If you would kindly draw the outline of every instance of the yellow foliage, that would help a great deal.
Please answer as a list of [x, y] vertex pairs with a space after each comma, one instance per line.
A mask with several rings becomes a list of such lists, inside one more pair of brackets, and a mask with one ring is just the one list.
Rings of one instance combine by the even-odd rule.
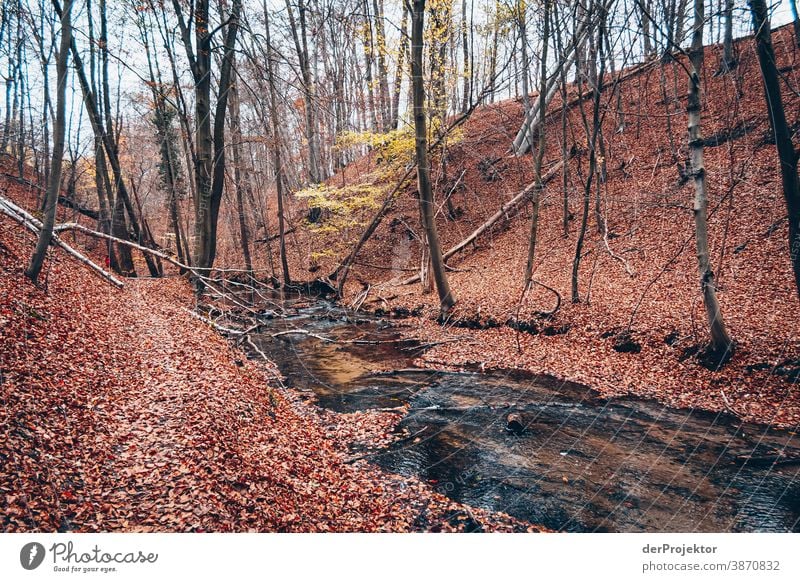
[[[313, 185], [293, 194], [296, 198], [306, 200], [310, 208], [318, 208], [321, 212], [321, 219], [317, 222], [306, 221], [305, 225], [312, 235], [321, 239], [317, 248], [325, 249], [312, 253], [312, 259], [316, 260], [336, 254], [335, 247], [345, 248], [353, 242], [348, 239], [357, 234], [380, 206], [386, 194], [386, 189], [413, 160], [415, 153], [415, 136], [412, 128], [405, 127], [385, 133], [368, 132], [343, 132], [337, 138], [336, 147], [342, 149], [363, 146], [369, 147], [377, 164], [371, 172], [365, 175], [360, 183], [341, 186], [333, 183]], [[429, 125], [429, 144], [439, 136], [440, 121], [433, 119]], [[448, 144], [459, 143], [463, 138], [463, 131], [459, 128], [450, 132], [447, 138]]]

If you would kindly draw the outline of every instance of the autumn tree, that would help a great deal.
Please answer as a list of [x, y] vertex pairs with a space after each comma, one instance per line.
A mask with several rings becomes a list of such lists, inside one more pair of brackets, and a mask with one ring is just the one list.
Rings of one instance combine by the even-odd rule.
[[689, 54], [689, 79], [687, 112], [688, 116], [688, 136], [691, 161], [691, 174], [694, 184], [695, 194], [693, 211], [694, 215], [697, 257], [700, 280], [700, 287], [706, 310], [710, 339], [710, 350], [719, 362], [728, 358], [733, 348], [733, 343], [727, 331], [720, 306], [716, 294], [716, 286], [708, 249], [706, 173], [703, 156], [704, 144], [701, 129], [701, 78], [704, 56], [703, 34], [704, 24], [704, 0], [694, 0], [694, 21], [692, 29], [692, 42]]
[[755, 40], [762, 76], [769, 121], [774, 138], [781, 173], [783, 192], [787, 210], [789, 226], [789, 253], [794, 275], [796, 289], [800, 296], [800, 180], [798, 176], [798, 155], [792, 140], [792, 132], [787, 121], [782, 99], [779, 74], [771, 39], [770, 21], [765, 0], [749, 0], [755, 32]]
[[[230, 14], [222, 25], [212, 30], [211, 26], [208, 0], [199, 0], [194, 4], [193, 19], [186, 20], [180, 0], [173, 0], [172, 4], [176, 15], [184, 47], [194, 82], [195, 98], [195, 178], [196, 186], [194, 267], [201, 269], [211, 269], [216, 255], [218, 218], [224, 186], [226, 152], [225, 141], [225, 125], [235, 46], [242, 6], [241, 0], [233, 0]], [[224, 29], [223, 54], [219, 72], [218, 90], [213, 115], [211, 103], [212, 75], [212, 38]], [[194, 44], [192, 40], [192, 28], [194, 32]]]
[[59, 50], [56, 56], [57, 82], [56, 117], [53, 129], [53, 146], [50, 179], [47, 185], [46, 199], [42, 226], [30, 264], [25, 273], [32, 281], [36, 282], [41, 271], [46, 254], [52, 238], [58, 200], [61, 184], [61, 176], [66, 128], [66, 93], [68, 60], [72, 38], [72, 0], [65, 0], [64, 6], [60, 18], [61, 25]]
[[[543, 8], [540, 65], [538, 105], [539, 118], [538, 123], [538, 141], [534, 161], [534, 176], [535, 186], [532, 192], [531, 200], [532, 204], [532, 216], [530, 229], [528, 254], [524, 277], [524, 287], [525, 291], [529, 290], [533, 280], [533, 267], [535, 255], [541, 193], [544, 187], [542, 180], [542, 166], [546, 141], [546, 137], [544, 125], [545, 121], [547, 104], [547, 69], [548, 47], [550, 40], [550, 0], [544, 0]], [[527, 51], [525, 51], [523, 61], [527, 68]], [[519, 13], [520, 22], [524, 22], [524, 13]], [[522, 10], [522, 3], [518, 1], [518, 10]], [[527, 92], [527, 82], [523, 82], [523, 86]], [[522, 42], [524, 47], [527, 38], [523, 37]], [[525, 27], [521, 25], [520, 29], [523, 34]], [[529, 139], [533, 142], [533, 136]]]
[[412, 87], [417, 169], [418, 192], [421, 215], [435, 281], [440, 301], [441, 313], [446, 314], [456, 303], [449, 285], [435, 221], [435, 207], [431, 185], [427, 138], [427, 123], [423, 66], [425, 0], [414, 0], [410, 7], [412, 24], [411, 47]]

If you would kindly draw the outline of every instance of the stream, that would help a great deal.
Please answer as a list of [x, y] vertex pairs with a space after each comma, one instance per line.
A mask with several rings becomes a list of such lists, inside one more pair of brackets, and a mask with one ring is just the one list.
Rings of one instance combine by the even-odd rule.
[[[422, 353], [418, 344], [402, 340], [394, 324], [360, 313], [356, 314], [321, 301], [298, 298], [284, 302], [288, 317], [271, 319], [260, 334], [251, 336], [255, 344], [277, 364], [291, 388], [314, 395], [317, 405], [340, 412], [410, 406], [398, 429], [406, 437], [367, 458], [389, 472], [418, 477], [448, 497], [472, 506], [499, 511], [562, 532], [777, 532], [800, 531], [800, 463], [773, 463], [774, 456], [800, 457], [800, 442], [793, 433], [742, 423], [730, 415], [667, 408], [657, 402], [632, 398], [605, 400], [590, 388], [520, 372], [455, 373], [413, 370], [413, 360]], [[525, 428], [518, 434], [506, 430], [507, 414], [518, 413]], [[335, 343], [296, 333], [273, 338], [273, 333], [297, 328], [339, 341]]]

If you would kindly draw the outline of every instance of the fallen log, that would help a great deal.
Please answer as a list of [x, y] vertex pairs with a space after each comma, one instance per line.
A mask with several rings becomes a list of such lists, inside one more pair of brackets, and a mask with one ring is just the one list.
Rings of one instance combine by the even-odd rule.
[[[122, 288], [125, 284], [120, 280], [87, 257], [76, 250], [60, 239], [55, 231], [54, 232], [51, 239], [51, 243], [61, 248], [71, 256], [89, 268], [105, 280], [118, 288]], [[32, 215], [6, 198], [0, 195], [0, 212], [23, 226], [38, 236], [42, 228], [42, 223]]]
[[[264, 238], [256, 239], [255, 238], [254, 243], [267, 243], [280, 238], [281, 234], [275, 234]], [[284, 232], [284, 236], [294, 233], [297, 229], [297, 227], [293, 227], [288, 230]]]
[[58, 196], [58, 203], [66, 207], [73, 209], [83, 215], [95, 220], [99, 220], [100, 216], [98, 211], [86, 207], [74, 200], [65, 196]]

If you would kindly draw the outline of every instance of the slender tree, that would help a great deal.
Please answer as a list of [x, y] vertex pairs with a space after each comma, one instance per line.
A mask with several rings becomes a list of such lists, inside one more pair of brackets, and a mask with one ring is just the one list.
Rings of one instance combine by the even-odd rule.
[[56, 59], [57, 81], [56, 118], [53, 128], [53, 146], [50, 179], [47, 185], [45, 208], [43, 223], [31, 261], [25, 273], [32, 281], [36, 282], [41, 271], [46, 253], [52, 238], [60, 187], [66, 127], [66, 93], [68, 60], [72, 38], [72, 0], [66, 0], [60, 17], [61, 33], [59, 49]]
[[765, 0], [749, 0], [755, 32], [755, 41], [763, 80], [763, 84], [769, 120], [775, 140], [782, 179], [782, 184], [789, 222], [789, 252], [794, 274], [796, 288], [800, 296], [800, 180], [798, 176], [798, 156], [792, 141], [792, 133], [788, 125], [782, 99], [780, 83], [773, 46], [771, 40], [771, 28]]
[[286, 235], [284, 205], [284, 185], [280, 134], [279, 130], [280, 124], [278, 113], [276, 81], [276, 75], [274, 69], [275, 52], [272, 47], [269, 14], [265, 0], [263, 4], [268, 55], [267, 60], [267, 71], [269, 90], [270, 113], [272, 124], [273, 153], [274, 157], [276, 189], [277, 193], [277, 206], [279, 229], [279, 250], [283, 281], [284, 288], [291, 284], [291, 280], [286, 251]]
[[312, 73], [308, 44], [307, 21], [307, 9], [304, 0], [298, 0], [297, 7], [299, 18], [299, 26], [290, 0], [285, 0], [288, 15], [290, 23], [290, 30], [299, 62], [304, 102], [305, 129], [307, 142], [308, 166], [308, 180], [312, 183], [319, 183], [324, 177], [320, 167], [318, 134], [317, 127], [317, 108], [316, 89]]
[[[533, 279], [533, 265], [535, 256], [541, 194], [544, 187], [542, 180], [542, 166], [546, 141], [545, 129], [547, 86], [547, 70], [548, 48], [550, 40], [550, 0], [544, 0], [543, 12], [540, 63], [538, 106], [538, 142], [534, 160], [534, 176], [535, 186], [531, 194], [532, 210], [531, 225], [530, 229], [528, 254], [524, 277], [524, 291], [529, 290]], [[524, 14], [518, 15], [521, 23], [524, 19]], [[521, 33], [526, 29], [520, 24]], [[521, 42], [526, 43], [524, 36]], [[527, 88], [527, 83], [523, 83], [523, 86]], [[527, 56], [525, 62], [527, 66]]]
[[[173, 0], [172, 4], [177, 18], [182, 40], [194, 81], [195, 97], [195, 224], [195, 255], [193, 263], [197, 268], [208, 269], [212, 267], [216, 253], [218, 216], [223, 195], [226, 153], [225, 148], [225, 125], [235, 46], [242, 6], [241, 0], [233, 0], [230, 14], [226, 22], [222, 61], [220, 66], [218, 92], [212, 121], [211, 92], [212, 37], [219, 29], [210, 29], [209, 0], [199, 0], [193, 4], [193, 20], [187, 21], [184, 17], [180, 0]], [[204, 287], [199, 280], [195, 282], [199, 291]], [[191, 39], [192, 25], [194, 29], [195, 44]]]
[[425, 0], [413, 0], [411, 7], [412, 24], [411, 47], [412, 88], [414, 120], [419, 201], [425, 234], [427, 241], [442, 314], [446, 314], [456, 303], [450, 288], [443, 259], [435, 221], [435, 207], [430, 178], [430, 168], [427, 149], [427, 123], [425, 107], [425, 93], [423, 73], [423, 45]]
[[795, 36], [795, 41], [798, 47], [800, 45], [800, 16], [798, 13], [797, 3], [796, 0], [789, 0], [789, 2], [793, 19], [792, 23]]
[[725, 26], [724, 30], [723, 53], [720, 71], [724, 72], [728, 72], [736, 67], [737, 61], [734, 53], [733, 36], [734, 0], [725, 0], [724, 12]]
[[404, 73], [405, 59], [408, 48], [408, 34], [407, 30], [408, 22], [408, 6], [404, 0], [402, 8], [402, 13], [400, 29], [400, 45], [398, 50], [397, 61], [395, 72], [391, 113], [392, 117], [390, 127], [393, 130], [398, 128], [399, 120], [400, 98], [402, 91], [402, 84]]
[[693, 210], [695, 222], [697, 258], [700, 277], [700, 286], [704, 301], [709, 329], [711, 350], [720, 360], [729, 356], [733, 346], [732, 341], [726, 329], [721, 309], [716, 294], [716, 286], [708, 249], [706, 174], [703, 157], [704, 149], [701, 128], [701, 78], [704, 56], [703, 36], [704, 22], [704, 0], [694, 0], [694, 20], [690, 53], [690, 62], [687, 112], [688, 116], [688, 135], [691, 160], [691, 170], [695, 191], [694, 206]]

